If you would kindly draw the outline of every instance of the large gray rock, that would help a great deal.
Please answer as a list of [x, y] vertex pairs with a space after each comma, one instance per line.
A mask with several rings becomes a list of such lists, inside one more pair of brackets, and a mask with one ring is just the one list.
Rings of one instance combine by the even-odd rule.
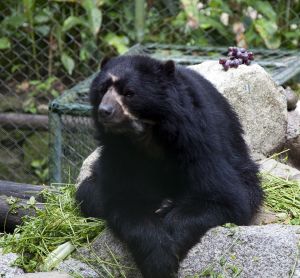
[[[292, 277], [292, 273], [295, 265], [298, 259], [298, 246], [300, 238], [299, 232], [300, 227], [279, 225], [269, 225], [265, 226], [239, 227], [234, 229], [218, 228], [211, 230], [201, 241], [201, 242], [190, 251], [188, 257], [182, 262], [179, 277], [185, 277], [197, 273], [201, 273], [204, 269], [211, 268], [211, 272], [219, 273], [226, 277], [243, 277], [247, 278], [252, 277], [262, 278], [275, 277]], [[240, 272], [240, 276], [233, 276]]]
[[232, 105], [237, 113], [241, 121], [245, 131], [245, 138], [247, 142], [254, 154], [258, 153], [265, 155], [269, 155], [284, 144], [287, 125], [287, 108], [286, 99], [281, 87], [277, 86], [268, 73], [262, 67], [256, 64], [250, 66], [240, 65], [237, 69], [233, 68], [225, 72], [217, 61], [208, 61], [189, 67], [201, 74], [213, 84], [228, 100]]
[[[299, 270], [298, 252], [300, 236], [300, 226], [278, 225], [267, 225], [265, 226], [257, 226], [228, 228], [220, 227], [212, 229], [202, 238], [198, 244], [191, 249], [187, 256], [181, 263], [178, 277], [183, 278], [202, 274], [206, 271], [207, 275], [220, 274], [224, 277], [235, 277], [246, 278], [255, 277], [259, 278], [290, 277], [295, 277], [300, 278], [294, 272]], [[135, 266], [131, 257], [124, 245], [107, 230], [95, 239], [89, 248], [83, 248], [79, 250], [80, 257], [84, 257], [94, 263], [94, 268], [98, 275], [108, 273], [112, 274], [112, 277], [123, 277], [120, 272], [125, 273], [127, 278], [140, 278], [141, 275]], [[88, 277], [98, 277], [96, 275]], [[110, 265], [114, 265], [113, 269]], [[239, 274], [239, 276], [233, 276]]]
[[84, 161], [81, 168], [78, 176], [76, 181], [76, 185], [78, 186], [82, 183], [87, 180], [93, 180], [94, 175], [95, 176], [93, 172], [93, 168], [95, 165], [96, 161], [100, 159], [101, 153], [101, 147], [97, 147]]

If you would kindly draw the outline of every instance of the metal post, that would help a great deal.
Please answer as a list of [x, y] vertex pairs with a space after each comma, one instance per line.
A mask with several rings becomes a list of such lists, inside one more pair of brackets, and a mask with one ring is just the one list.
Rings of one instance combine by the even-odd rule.
[[135, 25], [136, 35], [136, 39], [138, 43], [142, 42], [144, 38], [145, 19], [145, 1], [143, 0], [135, 0]]
[[61, 116], [57, 113], [51, 112], [50, 110], [49, 117], [49, 133], [50, 139], [49, 137], [50, 146], [49, 169], [50, 183], [61, 183], [62, 181], [62, 146], [62, 127]]

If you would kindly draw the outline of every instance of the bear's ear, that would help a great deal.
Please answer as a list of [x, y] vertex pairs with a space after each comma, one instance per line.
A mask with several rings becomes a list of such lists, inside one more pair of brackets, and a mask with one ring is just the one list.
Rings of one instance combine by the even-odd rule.
[[167, 75], [172, 75], [175, 71], [175, 65], [174, 61], [170, 60], [166, 60], [168, 61], [164, 62], [163, 67], [163, 69]]
[[106, 56], [101, 60], [100, 65], [100, 69], [104, 69], [103, 68], [111, 58]]

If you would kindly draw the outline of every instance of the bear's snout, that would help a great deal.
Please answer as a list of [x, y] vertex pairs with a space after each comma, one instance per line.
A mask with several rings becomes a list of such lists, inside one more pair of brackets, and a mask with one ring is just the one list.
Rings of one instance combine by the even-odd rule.
[[100, 118], [107, 119], [111, 117], [113, 115], [114, 111], [114, 107], [112, 105], [108, 104], [100, 104], [98, 110], [98, 111]]

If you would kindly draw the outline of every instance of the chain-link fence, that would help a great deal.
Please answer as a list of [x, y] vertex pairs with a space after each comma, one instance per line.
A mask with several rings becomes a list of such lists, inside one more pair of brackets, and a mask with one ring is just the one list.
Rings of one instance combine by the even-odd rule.
[[97, 70], [98, 65], [103, 53], [114, 54], [127, 48], [128, 38], [117, 34], [123, 25], [130, 30], [134, 30], [134, 20], [123, 21], [125, 17], [119, 17], [120, 8], [130, 13], [133, 20], [134, 5], [129, 2], [124, 5], [123, 1], [106, 1], [101, 5], [95, 1], [0, 1], [0, 96], [0, 179], [36, 183], [47, 182], [48, 178], [48, 103], [63, 91]]
[[[300, 0], [273, 0], [265, 1], [243, 0], [236, 1], [214, 0], [207, 1], [189, 0], [128, 1], [114, 0], [34, 0], [10, 0], [0, 2], [0, 165], [0, 179], [39, 183], [48, 181], [48, 102], [60, 95], [63, 91], [89, 76], [97, 70], [100, 59], [105, 55], [114, 55], [126, 52], [128, 48], [137, 42], [167, 43], [171, 45], [180, 44], [190, 46], [219, 46], [238, 45], [244, 47], [278, 49], [286, 48], [295, 49], [299, 48], [300, 32]], [[85, 154], [72, 159], [77, 168]], [[68, 123], [72, 130], [78, 128], [78, 124]]]

